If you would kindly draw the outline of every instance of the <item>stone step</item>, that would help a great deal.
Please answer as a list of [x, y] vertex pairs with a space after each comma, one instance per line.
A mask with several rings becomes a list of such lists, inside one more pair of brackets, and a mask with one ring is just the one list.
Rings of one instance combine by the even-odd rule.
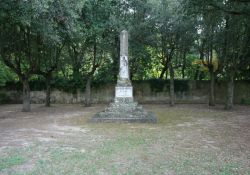
[[91, 120], [93, 122], [131, 122], [148, 123], [156, 123], [157, 121], [157, 120], [153, 113], [149, 113], [145, 111], [135, 111], [130, 113], [120, 112], [101, 112], [95, 115]]
[[130, 108], [134, 108], [138, 106], [138, 103], [132, 102], [134, 103], [112, 103], [108, 106], [111, 107], [115, 107], [128, 108], [126, 107]]
[[135, 103], [131, 104], [109, 104], [111, 105], [104, 110], [107, 112], [128, 112], [139, 111], [143, 111], [143, 110], [142, 106], [140, 106]]

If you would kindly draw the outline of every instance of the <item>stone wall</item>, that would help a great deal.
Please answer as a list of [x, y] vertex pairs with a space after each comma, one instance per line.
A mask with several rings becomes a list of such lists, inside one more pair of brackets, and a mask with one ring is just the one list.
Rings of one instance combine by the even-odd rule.
[[[152, 82], [146, 81], [140, 82], [133, 82], [134, 91], [133, 91], [135, 99], [140, 103], [169, 103], [169, 82], [165, 81], [156, 81]], [[208, 103], [209, 81], [185, 81], [175, 81], [176, 93], [176, 103]], [[107, 83], [93, 88], [92, 93], [92, 99], [93, 103], [108, 103], [112, 101], [114, 96], [115, 90], [115, 83]], [[79, 91], [75, 94], [65, 92], [56, 90], [53, 90], [51, 94], [51, 103], [67, 103], [65, 104], [73, 103], [83, 103], [84, 99], [84, 93]], [[240, 103], [244, 99], [250, 99], [250, 81], [235, 81], [235, 103]], [[224, 103], [226, 96], [226, 82], [216, 82], [216, 99], [217, 103]], [[45, 91], [31, 91], [31, 97], [32, 103], [44, 103], [45, 97]], [[21, 103], [21, 96], [22, 92], [12, 91], [7, 92], [2, 90], [0, 93], [5, 93], [10, 99], [10, 103]]]

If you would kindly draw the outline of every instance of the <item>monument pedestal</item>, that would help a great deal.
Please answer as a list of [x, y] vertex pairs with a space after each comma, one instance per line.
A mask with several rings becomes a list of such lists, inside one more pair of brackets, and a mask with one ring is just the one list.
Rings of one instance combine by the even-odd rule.
[[93, 122], [126, 122], [131, 123], [135, 122], [140, 123], [155, 123], [157, 122], [156, 118], [154, 114], [150, 112], [146, 112], [137, 102], [134, 102], [133, 95], [133, 87], [131, 86], [116, 86], [115, 91], [115, 98], [113, 103], [110, 103], [108, 107], [102, 112], [96, 114], [91, 120]]
[[132, 102], [134, 101], [130, 99], [132, 98], [120, 98], [122, 99], [117, 98], [115, 102], [111, 103], [104, 111], [96, 114], [91, 120], [93, 122], [120, 122], [135, 123], [133, 122], [142, 123], [155, 123], [157, 122], [156, 118], [154, 114], [150, 112], [146, 112], [137, 102]]
[[150, 123], [156, 123], [157, 120], [154, 114], [150, 112], [146, 112], [142, 107], [143, 106], [139, 106], [137, 102], [134, 102], [133, 95], [133, 88], [131, 84], [131, 82], [129, 78], [128, 59], [128, 36], [127, 31], [122, 31], [121, 33], [120, 40], [121, 44], [120, 45], [120, 68], [118, 80], [117, 85], [115, 89], [115, 95], [114, 102], [109, 105], [103, 112], [98, 113], [92, 117], [91, 121], [94, 122], [129, 122]]

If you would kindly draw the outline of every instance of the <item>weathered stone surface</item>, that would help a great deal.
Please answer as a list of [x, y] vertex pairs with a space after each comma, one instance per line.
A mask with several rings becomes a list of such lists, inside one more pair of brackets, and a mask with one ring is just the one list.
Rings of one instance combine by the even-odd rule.
[[123, 102], [115, 102], [113, 103], [112, 103], [102, 112], [96, 114], [91, 120], [93, 122], [127, 122], [131, 123], [135, 122], [140, 123], [155, 123], [158, 121], [157, 120], [154, 114], [150, 112], [146, 112], [142, 107], [143, 106], [138, 105], [137, 102], [127, 102], [129, 103]]
[[120, 35], [120, 57], [119, 72], [117, 84], [117, 87], [121, 86], [122, 87], [131, 86], [131, 82], [129, 76], [129, 70], [128, 65], [129, 67], [128, 52], [128, 32], [125, 30], [123, 30]]
[[124, 98], [128, 97], [131, 98], [133, 97], [133, 87], [131, 86], [116, 86], [115, 93], [115, 97]]
[[105, 110], [105, 111], [98, 113], [90, 120], [93, 122], [130, 122], [151, 123], [156, 123], [156, 118], [154, 114], [152, 113], [147, 112], [143, 110], [142, 106], [139, 106], [137, 102], [134, 102], [133, 95], [133, 88], [129, 77], [128, 58], [128, 34], [125, 30], [121, 32], [120, 37], [120, 66], [118, 78], [117, 85], [115, 89], [115, 96], [114, 103], [111, 103]]

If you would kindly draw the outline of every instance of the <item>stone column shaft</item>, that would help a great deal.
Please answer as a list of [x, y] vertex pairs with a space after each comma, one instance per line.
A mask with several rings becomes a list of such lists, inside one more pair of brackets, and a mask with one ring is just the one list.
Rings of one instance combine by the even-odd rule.
[[128, 56], [128, 32], [125, 30], [123, 30], [120, 35], [120, 57], [123, 56]]

